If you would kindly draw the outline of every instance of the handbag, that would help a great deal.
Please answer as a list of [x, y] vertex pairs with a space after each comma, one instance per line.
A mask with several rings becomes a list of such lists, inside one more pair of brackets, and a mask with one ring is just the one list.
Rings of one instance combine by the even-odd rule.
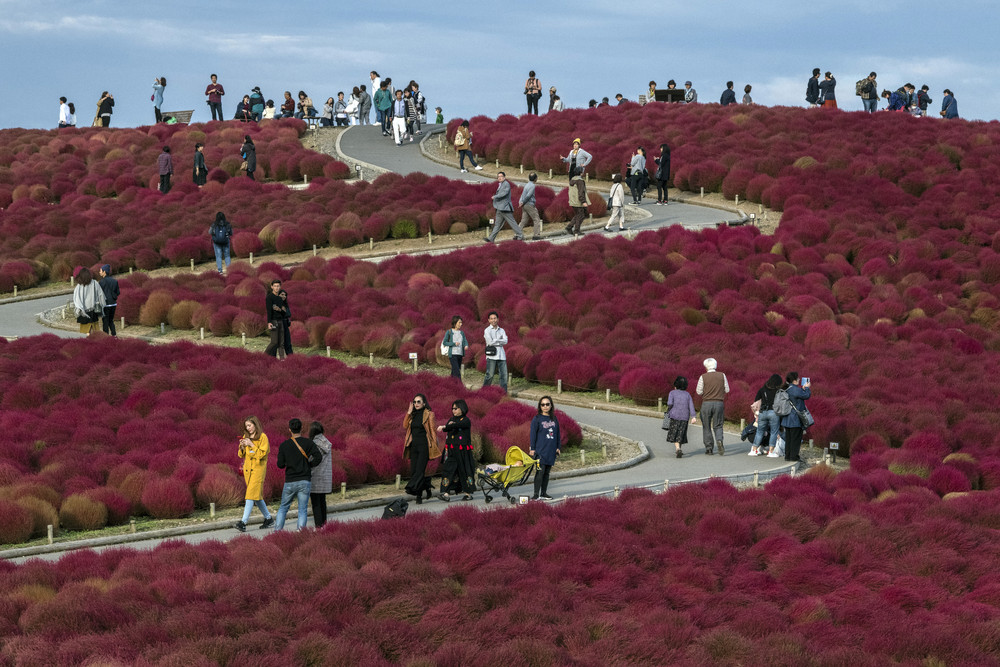
[[450, 356], [450, 348], [449, 341], [451, 333], [450, 331], [446, 332], [445, 336], [440, 346], [440, 351], [442, 356]]
[[248, 169], [248, 163], [245, 159], [241, 164], [240, 169], [242, 171], [247, 171]]
[[488, 356], [493, 356], [497, 354], [497, 347], [493, 345], [487, 345], [485, 348], [485, 354]]
[[808, 407], [804, 407], [803, 410], [794, 409], [799, 417], [803, 429], [807, 429], [815, 423], [815, 420], [811, 414]]

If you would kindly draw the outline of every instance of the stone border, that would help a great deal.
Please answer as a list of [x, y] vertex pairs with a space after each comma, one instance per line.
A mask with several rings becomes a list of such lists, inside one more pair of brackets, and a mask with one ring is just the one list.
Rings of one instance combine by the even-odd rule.
[[[360, 166], [362, 170], [361, 176], [361, 180], [371, 181], [381, 175], [388, 173], [394, 173], [389, 170], [364, 161], [346, 156], [342, 149], [341, 144], [343, 136], [356, 126], [350, 126], [338, 134], [335, 144], [335, 148], [338, 158], [343, 162], [347, 164], [357, 173], [356, 167]], [[373, 175], [369, 178], [364, 178], [365, 172], [369, 172]]]

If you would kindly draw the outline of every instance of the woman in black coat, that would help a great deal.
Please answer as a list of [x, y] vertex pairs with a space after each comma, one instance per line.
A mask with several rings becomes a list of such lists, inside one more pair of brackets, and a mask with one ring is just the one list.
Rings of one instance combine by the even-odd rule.
[[471, 500], [475, 489], [474, 481], [475, 463], [471, 438], [471, 422], [467, 416], [468, 406], [464, 400], [458, 399], [452, 404], [452, 416], [446, 424], [438, 427], [437, 431], [446, 433], [445, 450], [446, 457], [442, 469], [442, 476], [440, 500], [449, 501], [452, 488], [464, 492], [463, 500]]
[[671, 166], [670, 161], [670, 148], [666, 143], [660, 145], [661, 155], [654, 159], [657, 166], [655, 177], [658, 195], [656, 205], [666, 205], [668, 197], [668, 184]]
[[241, 148], [241, 155], [246, 163], [246, 171], [247, 175], [251, 180], [255, 180], [254, 173], [256, 169], [257, 162], [254, 142], [249, 135], [245, 135], [245, 141]]

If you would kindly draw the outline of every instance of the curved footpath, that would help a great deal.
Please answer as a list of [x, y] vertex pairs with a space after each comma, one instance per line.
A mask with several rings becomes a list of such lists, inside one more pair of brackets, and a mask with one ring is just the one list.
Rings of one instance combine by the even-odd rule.
[[[556, 499], [613, 493], [614, 488], [643, 487], [663, 488], [664, 482], [678, 483], [723, 475], [738, 482], [751, 483], [759, 470], [761, 482], [797, 468], [781, 459], [747, 456], [749, 444], [739, 441], [738, 434], [726, 432], [726, 456], [710, 456], [703, 453], [701, 424], [689, 426], [689, 441], [682, 459], [675, 458], [672, 444], [666, 444], [660, 418], [637, 416], [565, 404], [563, 400], [580, 403], [573, 395], [559, 396], [552, 391], [558, 408], [578, 422], [642, 443], [649, 454], [630, 467], [591, 473], [579, 471], [571, 475], [560, 475], [558, 462], [554, 468], [549, 491]], [[376, 128], [357, 126], [342, 133], [338, 139], [338, 151], [351, 162], [372, 168], [406, 174], [420, 172], [452, 178], [469, 176], [469, 180], [493, 180], [473, 172], [462, 176], [456, 168], [430, 160], [417, 142], [397, 147]], [[125, 543], [136, 548], [153, 548], [166, 539], [180, 539], [192, 543], [208, 540], [230, 540], [240, 535], [227, 520], [208, 524], [149, 533], [5, 551], [0, 556], [18, 562], [34, 557], [56, 559], [69, 550], [87, 547], [98, 549], [113, 548]], [[677, 224], [693, 227], [713, 226], [733, 215], [713, 208], [673, 203], [665, 207], [645, 204], [632, 208], [648, 213], [630, 221], [632, 228], [648, 229]], [[66, 295], [12, 303], [0, 306], [0, 336], [25, 336], [48, 332], [63, 336], [80, 335], [45, 327], [37, 321], [37, 313], [67, 303]], [[331, 506], [330, 521], [341, 521], [379, 518], [384, 504], [384, 499], [376, 503], [356, 503], [340, 509]], [[435, 499], [418, 506], [411, 502], [409, 511], [441, 512], [452, 504]], [[246, 535], [262, 537], [271, 532], [258, 530], [260, 518], [256, 511]], [[571, 237], [563, 235], [546, 241], [569, 242]], [[487, 507], [478, 493], [472, 505]], [[508, 507], [501, 498], [488, 507]], [[294, 507], [287, 520], [294, 526]], [[519, 494], [530, 493], [530, 487], [521, 487]], [[443, 131], [443, 126], [431, 127], [430, 131]]]

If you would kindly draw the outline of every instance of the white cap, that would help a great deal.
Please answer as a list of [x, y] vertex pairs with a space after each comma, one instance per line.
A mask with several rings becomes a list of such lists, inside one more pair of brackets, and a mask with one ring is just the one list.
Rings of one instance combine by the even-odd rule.
[[704, 360], [703, 364], [707, 371], [715, 371], [717, 368], [717, 361], [713, 358], [708, 358]]

